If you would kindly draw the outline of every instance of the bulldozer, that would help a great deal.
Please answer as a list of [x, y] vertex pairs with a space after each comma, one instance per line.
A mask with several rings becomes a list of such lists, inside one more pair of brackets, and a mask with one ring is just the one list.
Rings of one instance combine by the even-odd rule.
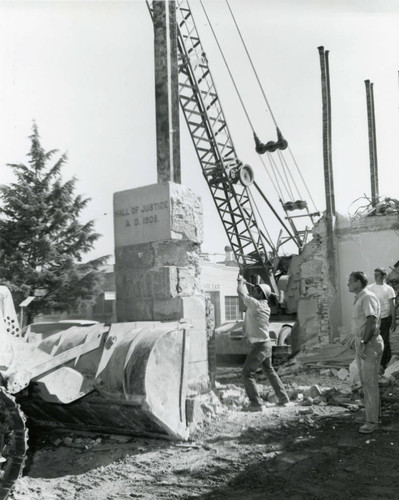
[[23, 469], [27, 447], [26, 416], [35, 424], [70, 429], [82, 429], [98, 432], [145, 436], [176, 440], [188, 439], [186, 409], [189, 323], [184, 321], [163, 323], [155, 321], [143, 322], [117, 323], [107, 326], [100, 323], [87, 326], [73, 326], [67, 329], [62, 328], [48, 335], [24, 336], [20, 331], [11, 295], [7, 287], [0, 286], [0, 320], [0, 372], [1, 376], [0, 403], [0, 500], [6, 499]]

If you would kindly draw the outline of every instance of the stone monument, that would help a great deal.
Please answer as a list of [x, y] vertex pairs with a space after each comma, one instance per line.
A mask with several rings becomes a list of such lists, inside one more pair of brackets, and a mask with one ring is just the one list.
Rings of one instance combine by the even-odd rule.
[[205, 298], [200, 291], [199, 276], [199, 251], [203, 238], [203, 221], [201, 199], [185, 186], [170, 181], [114, 193], [115, 268], [118, 322], [143, 321], [173, 321], [188, 320], [192, 325], [189, 338], [188, 389], [197, 393], [209, 388], [205, 307]]

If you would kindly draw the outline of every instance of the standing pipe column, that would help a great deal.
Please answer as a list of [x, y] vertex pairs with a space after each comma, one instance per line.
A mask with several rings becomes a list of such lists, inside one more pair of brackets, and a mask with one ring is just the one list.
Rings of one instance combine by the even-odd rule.
[[323, 152], [324, 174], [325, 185], [326, 205], [326, 214], [327, 218], [332, 218], [335, 213], [335, 200], [333, 180], [332, 163], [331, 134], [331, 104], [330, 89], [329, 74], [328, 51], [324, 51], [324, 47], [318, 47], [320, 57], [321, 73], [322, 97], [323, 144]]
[[372, 206], [375, 207], [379, 200], [378, 171], [376, 136], [375, 118], [373, 85], [369, 80], [365, 80], [367, 107], [368, 126], [369, 148], [370, 174]]
[[326, 75], [327, 95], [327, 106], [328, 118], [327, 122], [328, 136], [328, 167], [330, 183], [330, 188], [331, 206], [332, 214], [335, 215], [335, 196], [333, 175], [332, 158], [332, 133], [331, 110], [331, 98], [330, 85], [329, 62], [329, 51], [325, 50], [325, 71]]
[[[332, 163], [331, 132], [331, 100], [330, 87], [329, 68], [328, 51], [324, 51], [324, 47], [320, 46], [318, 49], [320, 58], [321, 74], [322, 104], [323, 142], [323, 151], [324, 173], [326, 201], [326, 254], [328, 269], [328, 278], [331, 285], [334, 289], [337, 289], [337, 274], [335, 254], [335, 246], [333, 220], [335, 213], [335, 202], [333, 178]], [[333, 332], [330, 327], [329, 334], [329, 340], [332, 341]], [[326, 301], [327, 315], [329, 318], [329, 307]], [[325, 296], [323, 300], [327, 300]]]

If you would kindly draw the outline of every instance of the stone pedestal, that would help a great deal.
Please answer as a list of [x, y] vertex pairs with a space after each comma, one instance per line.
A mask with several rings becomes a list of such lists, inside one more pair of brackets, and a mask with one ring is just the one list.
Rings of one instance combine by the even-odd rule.
[[206, 326], [205, 313], [205, 300], [200, 290], [199, 276], [200, 272], [198, 254], [203, 237], [203, 226], [202, 205], [199, 197], [182, 185], [169, 182], [120, 192], [114, 194], [115, 263], [117, 307], [117, 322], [140, 321], [171, 321], [188, 320], [192, 325], [189, 342], [189, 388], [196, 391], [209, 386], [208, 373]]

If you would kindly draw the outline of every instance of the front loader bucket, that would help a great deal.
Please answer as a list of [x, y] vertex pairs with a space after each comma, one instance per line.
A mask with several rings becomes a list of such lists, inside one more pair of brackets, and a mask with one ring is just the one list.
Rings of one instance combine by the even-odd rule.
[[[17, 396], [23, 410], [37, 423], [111, 433], [152, 436], [173, 439], [184, 439], [188, 437], [185, 410], [188, 346], [187, 341], [188, 337], [186, 329], [174, 323], [168, 324], [143, 322], [139, 323], [118, 323], [112, 325], [97, 348], [80, 356], [56, 369], [35, 377], [28, 390]], [[68, 330], [62, 333], [64, 341], [57, 340], [58, 348], [51, 351], [54, 355], [53, 364], [58, 355], [63, 356], [70, 350], [85, 345], [77, 332], [68, 338]], [[65, 387], [71, 380], [79, 380], [78, 375], [82, 377], [81, 388], [91, 388], [85, 391], [78, 388], [67, 392]], [[58, 390], [63, 398], [66, 394], [76, 394], [77, 399], [66, 404], [59, 403]], [[49, 346], [50, 337], [45, 340], [47, 353]], [[82, 332], [82, 337], [88, 333]]]

